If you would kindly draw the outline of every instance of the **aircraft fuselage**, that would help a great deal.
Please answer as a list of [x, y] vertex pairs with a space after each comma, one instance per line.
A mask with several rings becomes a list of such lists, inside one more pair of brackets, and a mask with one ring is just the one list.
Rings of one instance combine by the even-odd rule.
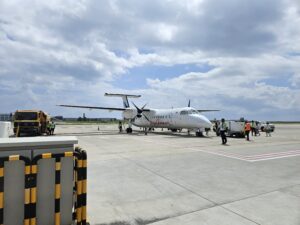
[[184, 107], [186, 108], [164, 109], [150, 109], [150, 111], [146, 111], [141, 114], [140, 117], [135, 116], [131, 121], [134, 125], [139, 127], [154, 128], [182, 129], [184, 128], [189, 129], [199, 129], [203, 131], [206, 128], [211, 128], [211, 123], [206, 117], [202, 115], [196, 110], [190, 107]]

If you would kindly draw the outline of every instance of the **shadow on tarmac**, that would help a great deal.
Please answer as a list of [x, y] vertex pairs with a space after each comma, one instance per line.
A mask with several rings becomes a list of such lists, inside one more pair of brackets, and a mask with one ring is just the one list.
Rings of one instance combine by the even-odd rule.
[[117, 136], [120, 135], [140, 136], [145, 136], [153, 134], [154, 135], [160, 135], [165, 136], [168, 138], [206, 138], [210, 139], [214, 137], [210, 136], [204, 136], [200, 137], [193, 135], [188, 135], [187, 133], [181, 132], [183, 133], [164, 132], [157, 132], [153, 131], [147, 132], [147, 135], [145, 135], [145, 132], [140, 130], [133, 130], [133, 133], [129, 134], [125, 133], [127, 132], [122, 132], [109, 130], [99, 130], [101, 131], [89, 132], [67, 132], [54, 134], [57, 136], [94, 136], [113, 135]]

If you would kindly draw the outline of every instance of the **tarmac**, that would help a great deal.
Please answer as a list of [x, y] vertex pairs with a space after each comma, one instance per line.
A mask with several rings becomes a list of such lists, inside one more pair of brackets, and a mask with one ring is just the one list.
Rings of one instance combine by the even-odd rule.
[[100, 125], [98, 130], [98, 125], [57, 125], [56, 135], [76, 135], [79, 140], [79, 146], [86, 150], [88, 154], [88, 218], [91, 224], [104, 225], [214, 225], [300, 225], [300, 124], [282, 125], [278, 124], [272, 137], [266, 137], [264, 133], [256, 137], [250, 136], [250, 141], [240, 138], [228, 138], [228, 146], [221, 145], [221, 139], [212, 133], [207, 137], [188, 136], [186, 132], [174, 133], [158, 129], [153, 133], [143, 134], [139, 128], [134, 128], [133, 134], [119, 133], [116, 125]]

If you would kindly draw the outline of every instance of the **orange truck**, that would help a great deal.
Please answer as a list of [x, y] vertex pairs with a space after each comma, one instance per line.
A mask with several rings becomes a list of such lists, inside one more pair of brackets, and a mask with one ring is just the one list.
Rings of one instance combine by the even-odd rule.
[[46, 113], [40, 110], [17, 110], [14, 114], [13, 124], [14, 126], [14, 133], [16, 136], [20, 136], [21, 134], [32, 135], [41, 135], [47, 133], [47, 125], [50, 121], [50, 116]]

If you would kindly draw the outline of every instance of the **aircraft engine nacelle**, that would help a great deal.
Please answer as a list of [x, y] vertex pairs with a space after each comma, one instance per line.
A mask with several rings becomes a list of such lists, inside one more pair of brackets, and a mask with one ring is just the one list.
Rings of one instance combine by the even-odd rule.
[[127, 110], [123, 111], [123, 118], [126, 119], [133, 119], [137, 114], [137, 110], [135, 109], [125, 109]]

